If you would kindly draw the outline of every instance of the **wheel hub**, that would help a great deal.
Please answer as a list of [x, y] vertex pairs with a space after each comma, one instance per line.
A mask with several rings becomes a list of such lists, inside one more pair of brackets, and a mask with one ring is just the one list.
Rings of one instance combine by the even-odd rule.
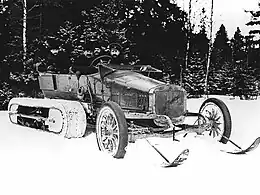
[[213, 138], [217, 137], [221, 134], [221, 130], [220, 128], [221, 122], [219, 122], [219, 121], [221, 117], [216, 110], [212, 109], [211, 111], [206, 110], [206, 113], [207, 111], [208, 115], [206, 115], [206, 117], [210, 126], [209, 131], [209, 135], [211, 136], [212, 134]]

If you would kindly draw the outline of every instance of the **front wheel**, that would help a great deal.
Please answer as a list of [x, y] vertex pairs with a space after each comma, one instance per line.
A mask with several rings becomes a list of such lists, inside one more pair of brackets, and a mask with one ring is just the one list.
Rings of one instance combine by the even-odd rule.
[[232, 125], [230, 113], [225, 103], [222, 101], [218, 99], [214, 98], [210, 98], [206, 100], [205, 100], [201, 106], [199, 110], [199, 113], [203, 115], [206, 121], [206, 122], [211, 124], [211, 128], [207, 131], [205, 133], [214, 138], [218, 141], [225, 144], [227, 143], [229, 138], [231, 134], [231, 129]]
[[126, 152], [125, 150], [128, 143], [128, 132], [127, 123], [123, 112], [119, 105], [114, 102], [106, 102], [101, 108], [98, 114], [96, 124], [96, 136], [99, 149], [111, 155], [116, 158], [123, 158]]

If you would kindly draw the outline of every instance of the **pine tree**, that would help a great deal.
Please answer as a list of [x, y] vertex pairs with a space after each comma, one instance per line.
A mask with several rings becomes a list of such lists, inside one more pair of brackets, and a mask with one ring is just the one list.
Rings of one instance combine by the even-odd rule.
[[197, 96], [197, 97], [203, 94], [204, 90], [204, 85], [206, 70], [207, 57], [208, 45], [208, 40], [205, 28], [201, 28], [200, 32], [194, 35], [191, 40], [191, 51], [189, 61], [189, 65], [184, 72], [183, 79], [185, 88], [191, 96]]
[[9, 83], [10, 82], [9, 78], [10, 74], [10, 69], [6, 62], [6, 57], [8, 54], [9, 49], [8, 44], [7, 44], [10, 38], [9, 29], [9, 22], [10, 6], [8, 2], [7, 1], [3, 1], [1, 2], [0, 3], [0, 46], [1, 50], [0, 55], [0, 110], [6, 110], [8, 105], [9, 100], [13, 97], [13, 93], [11, 87]]
[[0, 81], [5, 81], [9, 79], [10, 69], [5, 61], [8, 54], [9, 49], [7, 44], [10, 39], [9, 26], [9, 22], [8, 17], [10, 13], [10, 7], [8, 3], [9, 2], [4, 1], [3, 3], [0, 3], [0, 44], [1, 49], [0, 56]]
[[128, 15], [126, 4], [121, 0], [113, 0], [109, 1], [103, 1], [100, 5], [96, 6], [89, 11], [91, 12], [83, 12], [83, 25], [81, 25], [82, 30], [82, 34], [85, 38], [84, 47], [88, 46], [89, 44], [93, 47], [101, 48], [103, 54], [107, 54], [109, 48], [111, 44], [115, 43], [121, 45], [121, 52], [120, 57], [124, 63], [131, 64], [135, 63], [137, 59], [135, 55], [132, 50], [134, 43], [128, 28], [128, 23], [126, 22]]
[[213, 44], [212, 57], [212, 64], [210, 68], [209, 75], [209, 87], [210, 93], [217, 94], [229, 94], [231, 89], [232, 81], [230, 77], [231, 65], [232, 60], [231, 49], [229, 41], [226, 30], [224, 25], [221, 25], [219, 30], [217, 31], [215, 40]]
[[213, 63], [215, 68], [218, 69], [220, 69], [222, 65], [226, 62], [231, 62], [231, 49], [229, 44], [229, 40], [228, 38], [226, 29], [224, 25], [222, 24], [216, 34], [216, 37], [213, 44], [212, 59], [212, 63]]
[[193, 52], [191, 56], [190, 57], [189, 63], [189, 67], [184, 71], [183, 78], [184, 87], [187, 91], [189, 93], [190, 97], [193, 96], [198, 97], [202, 95], [204, 90], [205, 69], [206, 64], [206, 60], [205, 56], [201, 56], [201, 54], [198, 50], [196, 51], [193, 50]]
[[246, 58], [246, 51], [245, 38], [241, 33], [241, 31], [239, 27], [238, 27], [234, 35], [234, 36], [231, 41], [232, 45], [232, 61], [235, 62], [239, 61], [247, 59]]
[[254, 37], [253, 41], [255, 45], [255, 46], [259, 47], [260, 41], [260, 28], [259, 29], [256, 27], [260, 27], [260, 6], [260, 2], [258, 3], [259, 9], [259, 10], [255, 11], [245, 11], [249, 13], [250, 13], [251, 17], [251, 20], [247, 23], [245, 24], [248, 26], [254, 26], [254, 28], [253, 29], [249, 31], [249, 34], [253, 36]]
[[242, 96], [244, 87], [245, 87], [244, 79], [244, 72], [246, 68], [246, 58], [245, 43], [244, 38], [241, 34], [241, 32], [239, 28], [238, 27], [234, 35], [234, 36], [231, 41], [232, 49], [232, 64], [233, 70], [231, 73], [232, 78], [233, 76], [232, 91], [233, 96]]
[[[260, 70], [260, 1], [258, 4], [258, 10], [254, 11], [245, 11], [251, 15], [251, 20], [245, 24], [250, 27], [251, 25], [252, 29], [249, 32], [249, 36], [247, 36], [248, 40], [248, 48], [249, 46], [248, 55], [248, 65], [254, 68], [256, 68], [256, 73], [257, 71], [259, 76]], [[257, 78], [258, 80], [260, 79], [258, 78]]]
[[247, 52], [247, 63], [250, 68], [253, 69], [254, 72], [255, 84], [250, 86], [256, 86], [252, 88], [255, 94], [259, 94], [259, 90], [257, 86], [258, 85], [259, 85], [260, 78], [259, 74], [260, 76], [260, 1], [258, 4], [258, 10], [254, 11], [247, 11], [250, 13], [251, 17], [251, 19], [246, 25], [254, 27], [249, 31], [249, 35], [247, 38], [247, 47], [248, 45]]
[[[99, 50], [99, 55], [109, 54], [109, 48], [112, 43], [119, 44], [121, 47], [121, 58], [123, 62], [131, 64], [136, 61], [136, 56], [131, 54], [130, 54], [133, 44], [130, 36], [127, 30], [126, 15], [127, 14], [125, 5], [122, 0], [114, 0], [110, 1], [104, 1], [88, 10], [82, 10], [80, 18], [76, 24], [70, 21], [66, 21], [64, 25], [60, 26], [59, 30], [51, 36], [46, 36], [46, 41], [42, 41], [42, 45], [46, 46], [41, 48], [47, 52], [42, 52], [42, 56], [45, 56], [47, 65], [51, 62], [56, 62], [56, 66], [59, 70], [68, 70], [69, 66], [75, 63], [78, 58], [86, 51], [90, 51], [92, 54]], [[53, 52], [57, 53], [58, 57], [61, 53], [65, 53], [70, 62], [68, 63], [57, 63], [57, 57], [52, 54]], [[92, 55], [92, 60], [97, 56]], [[46, 56], [50, 56], [49, 60]], [[62, 64], [58, 67], [57, 66], [58, 64]]]
[[151, 64], [156, 67], [163, 70], [169, 74], [174, 75], [172, 79], [179, 78], [180, 65], [183, 63], [185, 50], [186, 40], [186, 30], [185, 25], [187, 14], [180, 9], [174, 2], [165, 0], [145, 0], [143, 1], [139, 0], [134, 2], [129, 9], [130, 13], [131, 13], [127, 20], [131, 34], [136, 43], [137, 47], [136, 46], [135, 50], [140, 57], [141, 63], [146, 63]]
[[231, 76], [233, 76], [232, 94], [235, 96], [239, 96], [242, 99], [247, 99], [251, 96], [258, 93], [257, 91], [256, 84], [256, 70], [255, 68], [250, 66], [247, 59], [247, 50], [251, 48], [247, 46], [246, 45], [246, 38], [240, 34], [242, 33], [238, 27], [236, 32], [235, 32], [234, 36], [231, 41], [232, 45], [232, 67]]

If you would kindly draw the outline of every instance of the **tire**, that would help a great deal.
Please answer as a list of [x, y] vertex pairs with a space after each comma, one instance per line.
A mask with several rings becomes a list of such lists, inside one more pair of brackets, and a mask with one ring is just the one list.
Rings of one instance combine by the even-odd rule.
[[123, 112], [119, 105], [114, 102], [108, 102], [103, 105], [99, 111], [96, 122], [96, 137], [99, 150], [107, 153], [111, 155], [115, 158], [122, 158], [125, 156], [126, 150], [125, 150], [128, 144], [128, 131], [127, 124], [124, 113]]
[[206, 100], [205, 100], [201, 106], [198, 113], [202, 114], [205, 118], [208, 123], [209, 121], [213, 122], [213, 124], [212, 128], [209, 132], [209, 136], [213, 135], [214, 139], [216, 135], [218, 141], [225, 144], [227, 143], [229, 138], [230, 138], [231, 133], [232, 123], [230, 113], [225, 103], [221, 100], [214, 98], [210, 98]]

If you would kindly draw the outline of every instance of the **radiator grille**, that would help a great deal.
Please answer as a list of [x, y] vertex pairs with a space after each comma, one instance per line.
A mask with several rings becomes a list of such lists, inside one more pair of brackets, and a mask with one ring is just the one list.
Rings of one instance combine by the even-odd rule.
[[168, 86], [163, 86], [156, 89], [155, 92], [155, 110], [156, 114], [169, 116], [171, 118], [176, 118], [182, 116], [186, 111], [186, 93], [184, 89], [178, 86], [172, 85], [166, 85]]

